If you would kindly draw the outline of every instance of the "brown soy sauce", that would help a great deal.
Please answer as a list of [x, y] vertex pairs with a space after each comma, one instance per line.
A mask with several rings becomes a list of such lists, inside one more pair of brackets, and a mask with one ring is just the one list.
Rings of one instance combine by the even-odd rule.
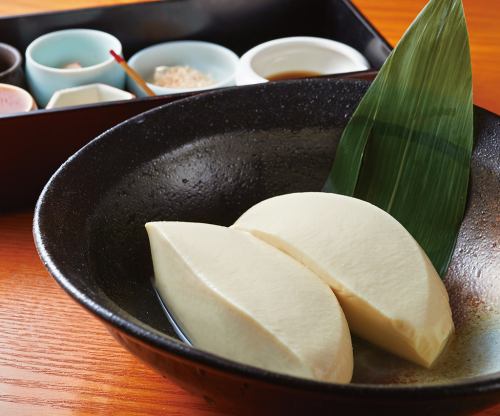
[[318, 76], [322, 75], [321, 73], [314, 71], [283, 71], [285, 72], [281, 72], [267, 76], [268, 81], [276, 81], [302, 78]]

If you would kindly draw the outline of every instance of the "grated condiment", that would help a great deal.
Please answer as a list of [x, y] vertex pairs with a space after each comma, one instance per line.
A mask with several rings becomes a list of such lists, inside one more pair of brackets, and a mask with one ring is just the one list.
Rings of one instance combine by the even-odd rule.
[[189, 66], [160, 66], [155, 68], [152, 83], [160, 87], [179, 88], [200, 88], [212, 85], [215, 82], [209, 75]]

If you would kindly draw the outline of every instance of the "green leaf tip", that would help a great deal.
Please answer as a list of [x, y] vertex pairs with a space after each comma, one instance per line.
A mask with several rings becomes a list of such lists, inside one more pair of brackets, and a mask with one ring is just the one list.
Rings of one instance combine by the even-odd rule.
[[420, 244], [440, 274], [444, 275], [448, 266], [465, 209], [473, 141], [472, 74], [468, 36], [463, 8], [460, 0], [430, 0], [426, 6], [406, 32], [383, 66], [354, 113], [342, 135], [331, 171], [323, 191], [355, 196], [370, 202], [385, 210], [398, 220]]

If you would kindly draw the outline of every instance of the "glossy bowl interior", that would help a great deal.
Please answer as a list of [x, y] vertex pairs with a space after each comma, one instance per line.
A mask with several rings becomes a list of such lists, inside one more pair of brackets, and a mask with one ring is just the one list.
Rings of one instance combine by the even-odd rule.
[[470, 199], [454, 257], [445, 281], [450, 295], [460, 348], [453, 349], [443, 367], [431, 375], [374, 349], [359, 341], [355, 341], [355, 381], [349, 385], [321, 383], [268, 372], [224, 359], [188, 346], [178, 340], [156, 297], [151, 284], [152, 267], [144, 222], [158, 220], [200, 221], [229, 225], [245, 210], [260, 200], [282, 193], [320, 190], [330, 168], [342, 130], [368, 85], [364, 82], [317, 79], [282, 82], [222, 90], [193, 97], [144, 113], [108, 131], [82, 149], [66, 162], [49, 181], [38, 202], [34, 222], [35, 241], [43, 262], [62, 287], [86, 308], [102, 319], [116, 339], [134, 354], [185, 388], [237, 414], [321, 414], [335, 410], [338, 414], [429, 415], [451, 415], [466, 414], [497, 402], [500, 398], [498, 304], [498, 248], [495, 242], [498, 237], [498, 225], [500, 130], [499, 117], [477, 108], [475, 114], [476, 145], [472, 165]]

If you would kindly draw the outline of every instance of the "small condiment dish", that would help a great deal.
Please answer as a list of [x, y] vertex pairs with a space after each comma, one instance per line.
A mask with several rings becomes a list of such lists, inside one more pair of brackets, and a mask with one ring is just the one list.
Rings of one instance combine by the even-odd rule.
[[34, 40], [26, 50], [26, 74], [29, 87], [40, 106], [46, 106], [53, 93], [61, 89], [96, 83], [107, 84], [119, 88], [124, 88], [125, 75], [120, 67], [109, 53], [110, 48], [115, 50], [117, 54], [122, 54], [122, 46], [119, 40], [109, 33], [88, 29], [67, 29], [46, 34]]
[[25, 90], [16, 86], [8, 84], [0, 84], [0, 116], [17, 113], [28, 112], [37, 109], [37, 106], [32, 96]]
[[24, 75], [22, 67], [22, 57], [19, 51], [12, 46], [4, 43], [0, 43], [0, 83], [3, 83], [15, 85], [22, 87], [24, 83]]
[[[183, 40], [163, 43], [148, 47], [134, 54], [128, 61], [129, 66], [139, 73], [142, 78], [146, 80], [149, 88], [157, 95], [165, 95], [183, 92], [197, 91], [235, 85], [235, 74], [238, 63], [238, 56], [230, 50], [220, 45], [202, 41], [187, 41]], [[151, 82], [155, 69], [162, 66], [187, 66], [195, 69], [212, 78], [215, 82], [208, 86], [193, 88], [173, 88], [158, 86]], [[138, 96], [145, 96], [144, 91], [128, 76], [127, 81], [127, 88]]]
[[46, 109], [57, 108], [105, 102], [131, 99], [135, 97], [132, 93], [104, 84], [97, 83], [88, 85], [60, 90], [54, 93], [46, 107]]
[[[284, 79], [287, 73], [305, 73], [322, 75], [354, 72], [369, 69], [369, 63], [363, 55], [353, 48], [343, 43], [324, 38], [300, 36], [275, 39], [256, 46], [245, 53], [240, 59], [236, 76], [236, 85], [263, 83], [274, 77]], [[288, 78], [299, 77], [292, 75]]]

